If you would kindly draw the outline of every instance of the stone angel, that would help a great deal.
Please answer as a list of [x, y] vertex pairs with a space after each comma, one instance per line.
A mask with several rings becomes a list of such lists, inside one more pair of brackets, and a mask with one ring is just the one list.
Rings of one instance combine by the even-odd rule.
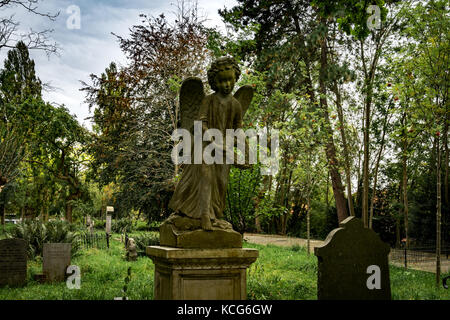
[[[214, 93], [205, 96], [203, 82], [198, 78], [188, 78], [182, 84], [180, 91], [180, 101], [181, 127], [193, 133], [194, 121], [201, 121], [203, 134], [207, 129], [218, 129], [225, 138], [227, 129], [237, 129], [242, 128], [242, 121], [253, 97], [253, 88], [247, 85], [242, 87], [233, 95], [232, 93], [235, 85], [241, 74], [240, 68], [232, 57], [222, 57], [213, 62], [207, 74], [208, 82]], [[185, 165], [180, 179], [168, 206], [177, 214], [196, 220], [200, 228], [207, 231], [223, 228], [227, 223], [222, 218], [226, 203], [226, 194], [229, 175], [231, 165], [225, 161], [221, 164], [207, 164], [202, 160], [202, 164], [189, 164]], [[207, 145], [203, 142], [202, 149]], [[222, 151], [226, 152], [224, 144]]]

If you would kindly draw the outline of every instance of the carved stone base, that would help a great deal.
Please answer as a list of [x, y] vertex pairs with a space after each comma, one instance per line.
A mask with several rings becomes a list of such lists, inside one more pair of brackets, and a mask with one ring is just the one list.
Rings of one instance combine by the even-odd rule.
[[156, 246], [149, 246], [146, 251], [147, 255], [152, 259], [155, 265], [154, 288], [154, 300], [245, 300], [247, 295], [246, 288], [246, 269], [257, 259], [259, 252], [255, 249], [187, 249]]
[[211, 249], [228, 248], [242, 248], [242, 235], [232, 229], [232, 225], [230, 223], [223, 220], [215, 220], [212, 224], [212, 231], [206, 231], [201, 229], [201, 223], [199, 219], [194, 219], [184, 216], [174, 214], [164, 221], [160, 228], [160, 242], [161, 246], [165, 246], [181, 248]]

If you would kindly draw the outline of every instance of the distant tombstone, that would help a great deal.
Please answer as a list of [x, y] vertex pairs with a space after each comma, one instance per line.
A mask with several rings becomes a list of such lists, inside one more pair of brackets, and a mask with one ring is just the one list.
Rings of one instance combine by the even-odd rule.
[[136, 261], [137, 257], [137, 250], [135, 241], [133, 238], [129, 238], [128, 240], [127, 251], [126, 255], [127, 261]]
[[106, 233], [109, 234], [111, 233], [111, 217], [112, 219], [111, 215], [107, 215], [106, 218]]
[[27, 269], [27, 251], [26, 253], [27, 244], [25, 240], [21, 239], [5, 239], [0, 241], [0, 286], [6, 286], [4, 285], [15, 286], [20, 286], [24, 285], [26, 281]]
[[94, 222], [89, 215], [88, 217], [87, 215], [86, 224], [86, 225], [91, 235], [93, 235], [94, 231]]
[[315, 254], [318, 258], [318, 300], [391, 300], [388, 258], [390, 247], [386, 243], [382, 242], [378, 235], [372, 230], [365, 227], [360, 219], [353, 217], [349, 217], [340, 223], [340, 227], [330, 232], [322, 246], [315, 248]]
[[43, 272], [47, 280], [51, 282], [58, 281], [64, 281], [67, 268], [71, 263], [71, 243], [44, 243], [43, 250]]

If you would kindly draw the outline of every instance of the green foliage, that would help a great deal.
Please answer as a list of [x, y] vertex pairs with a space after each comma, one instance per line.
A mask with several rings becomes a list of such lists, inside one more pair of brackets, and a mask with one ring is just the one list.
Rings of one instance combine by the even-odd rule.
[[130, 237], [134, 239], [136, 244], [136, 250], [139, 256], [146, 256], [146, 247], [148, 246], [159, 245], [159, 233], [155, 232], [147, 232], [143, 233], [139, 233], [127, 235]]
[[111, 226], [111, 231], [115, 233], [130, 233], [134, 231], [135, 229], [135, 225], [132, 219], [130, 218], [122, 218], [120, 219], [112, 219]]
[[206, 30], [199, 22], [196, 9], [186, 4], [173, 24], [163, 15], [153, 17], [142, 15], [142, 24], [131, 27], [129, 38], [118, 37], [121, 49], [130, 59], [129, 63], [121, 69], [113, 63], [99, 76], [92, 75], [92, 85], [86, 85], [83, 89], [87, 94], [87, 101], [94, 110], [94, 134], [90, 152], [94, 155], [91, 176], [103, 185], [116, 181], [119, 189], [115, 194], [118, 210], [127, 214], [133, 210], [138, 211], [151, 220], [159, 220], [169, 215], [168, 203], [172, 194], [173, 181], [175, 170], [171, 157], [172, 146], [171, 134], [179, 125], [178, 87], [181, 81], [190, 76], [206, 75], [206, 62], [209, 58], [209, 54], [205, 47], [207, 40]]
[[161, 224], [161, 221], [155, 221], [147, 222], [138, 220], [135, 224], [135, 231], [159, 231], [159, 228]]
[[92, 220], [94, 223], [94, 229], [101, 230], [105, 230], [106, 225], [106, 221], [105, 220], [97, 219], [92, 219]]
[[[65, 282], [49, 284], [38, 283], [33, 278], [34, 274], [42, 273], [42, 260], [36, 259], [28, 262], [27, 286], [21, 288], [0, 287], [0, 300], [112, 300], [116, 297], [123, 297], [124, 276], [128, 274], [128, 269], [132, 267], [132, 276], [127, 284], [126, 296], [131, 300], [149, 300], [153, 299], [154, 264], [146, 256], [139, 256], [135, 262], [128, 262], [123, 259], [123, 243], [116, 241], [113, 236], [109, 249], [100, 250], [95, 248], [81, 250], [81, 254], [73, 258], [72, 263], [80, 267], [82, 277], [81, 290], [72, 290], [68, 289]], [[305, 248], [301, 247], [282, 247], [270, 245], [260, 245], [244, 243], [244, 247], [259, 249], [259, 257], [256, 261], [247, 271], [247, 298], [251, 300], [267, 300], [271, 299], [294, 300], [315, 300], [317, 296], [317, 258], [313, 255], [307, 255]], [[423, 300], [450, 299], [450, 291], [435, 287], [434, 277], [432, 273], [405, 269], [391, 266], [390, 272], [392, 296], [394, 300]]]
[[44, 284], [37, 282], [33, 279], [34, 274], [42, 273], [42, 259], [36, 259], [28, 262], [27, 286], [20, 288], [10, 288], [6, 287], [0, 288], [0, 300], [112, 300], [116, 297], [123, 297], [124, 278], [128, 273], [128, 268], [132, 266], [132, 276], [127, 285], [127, 297], [131, 300], [151, 300], [153, 297], [154, 266], [150, 261], [148, 257], [138, 257], [137, 261], [133, 262], [128, 262], [123, 259], [123, 244], [112, 239], [109, 249], [100, 250], [96, 248], [82, 249], [80, 254], [72, 259], [72, 264], [79, 266], [81, 273], [81, 290], [69, 290], [65, 282]]
[[7, 238], [17, 238], [27, 240], [28, 248], [28, 258], [31, 259], [37, 256], [42, 256], [44, 243], [72, 243], [72, 249], [71, 253], [74, 257], [79, 251], [78, 233], [76, 232], [77, 226], [64, 221], [51, 221], [44, 223], [38, 220], [26, 220], [17, 224], [9, 231], [7, 233]]
[[[75, 202], [79, 200], [88, 202], [89, 194], [86, 190], [82, 176], [83, 164], [86, 160], [83, 147], [88, 141], [89, 137], [87, 130], [80, 125], [74, 116], [70, 114], [65, 106], [55, 107], [44, 101], [41, 94], [42, 84], [36, 74], [34, 61], [30, 58], [28, 49], [23, 42], [19, 42], [16, 47], [9, 51], [3, 67], [0, 71], [0, 117], [2, 121], [0, 128], [2, 138], [0, 144], [0, 153], [4, 150], [0, 179], [0, 186], [3, 179], [10, 180], [16, 176], [14, 195], [7, 200], [7, 210], [21, 212], [33, 218], [42, 213], [46, 218], [50, 214], [56, 215], [65, 212], [68, 221], [73, 221], [71, 212]], [[3, 143], [9, 148], [2, 149]], [[79, 207], [86, 203], [78, 202]], [[11, 168], [15, 168], [14, 172], [9, 172]]]
[[261, 181], [260, 169], [258, 165], [254, 165], [251, 169], [241, 170], [233, 167], [230, 171], [230, 174], [226, 197], [227, 205], [224, 213], [225, 217], [233, 226], [235, 230], [242, 233], [253, 229], [255, 214], [255, 196], [259, 190]]

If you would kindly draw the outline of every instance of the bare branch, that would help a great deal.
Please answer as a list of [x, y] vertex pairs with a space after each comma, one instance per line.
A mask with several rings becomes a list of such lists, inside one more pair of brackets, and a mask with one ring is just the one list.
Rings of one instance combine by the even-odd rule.
[[[10, 15], [9, 17], [0, 17], [0, 52], [2, 48], [14, 48], [17, 42], [22, 41], [27, 45], [28, 49], [33, 50], [41, 50], [45, 51], [48, 57], [52, 54], [58, 55], [59, 47], [57, 43], [53, 41], [48, 35], [54, 31], [51, 29], [47, 29], [40, 31], [36, 31], [31, 29], [26, 33], [19, 33], [19, 27], [20, 23], [14, 19], [14, 15]], [[33, 14], [48, 18], [49, 20], [54, 21], [59, 14], [59, 12], [55, 14], [45, 13], [38, 11], [38, 4], [39, 0], [0, 0], [0, 9], [7, 9], [15, 7], [22, 7]]]

